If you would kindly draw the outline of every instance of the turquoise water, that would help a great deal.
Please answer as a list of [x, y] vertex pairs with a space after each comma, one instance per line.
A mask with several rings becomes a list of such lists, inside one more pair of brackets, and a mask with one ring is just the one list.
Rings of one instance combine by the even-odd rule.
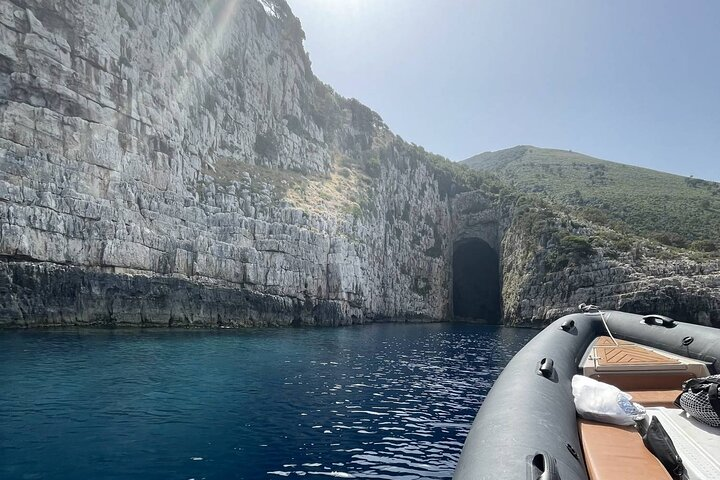
[[389, 324], [331, 329], [205, 330], [65, 330], [0, 332], [0, 477], [4, 479], [167, 479], [346, 478], [410, 479], [450, 477], [474, 415], [495, 378], [514, 353], [534, 335], [534, 331], [470, 325], [432, 324], [402, 325]]

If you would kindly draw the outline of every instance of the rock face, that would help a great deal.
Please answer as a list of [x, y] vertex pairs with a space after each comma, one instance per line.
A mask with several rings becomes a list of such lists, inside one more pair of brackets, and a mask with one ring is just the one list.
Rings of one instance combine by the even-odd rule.
[[668, 248], [642, 238], [621, 236], [608, 228], [584, 224], [567, 216], [535, 209], [523, 212], [517, 209], [512, 214], [513, 222], [504, 234], [502, 243], [505, 254], [502, 259], [504, 316], [506, 323], [514, 325], [528, 324], [540, 326], [555, 318], [576, 311], [579, 303], [592, 303], [602, 308], [641, 313], [661, 313], [679, 320], [711, 326], [720, 326], [720, 260], [690, 259], [688, 253], [671, 252]]
[[283, 0], [247, 0], [152, 2], [133, 0], [0, 0], [0, 326], [87, 324], [136, 325], [333, 325], [385, 320], [436, 320], [452, 318], [453, 245], [471, 238], [482, 239], [500, 255], [503, 311], [510, 323], [546, 322], [580, 299], [628, 309], [676, 311], [703, 323], [718, 323], [718, 264], [646, 262], [598, 257], [554, 275], [543, 271], [543, 252], [552, 246], [521, 225], [513, 198], [481, 191], [458, 194], [438, 173], [433, 156], [393, 135], [378, 116], [356, 101], [341, 98], [312, 75], [300, 25]]
[[[284, 2], [231, 1], [218, 2], [62, 1], [0, 1], [0, 248], [4, 314], [0, 323], [18, 325], [93, 323], [154, 324], [337, 324], [392, 317], [447, 318], [447, 240], [438, 237], [448, 226], [449, 214], [430, 172], [390, 134], [377, 116], [358, 103], [338, 97], [314, 77], [302, 45], [301, 27]], [[314, 213], [315, 200], [303, 201], [302, 189], [329, 182], [343, 160], [352, 167], [380, 146], [384, 162], [376, 162], [373, 179], [346, 167], [351, 177], [369, 181], [363, 207], [376, 213], [354, 216], [343, 210], [352, 202], [329, 203]], [[424, 253], [433, 244], [438, 247], [431, 256]]]

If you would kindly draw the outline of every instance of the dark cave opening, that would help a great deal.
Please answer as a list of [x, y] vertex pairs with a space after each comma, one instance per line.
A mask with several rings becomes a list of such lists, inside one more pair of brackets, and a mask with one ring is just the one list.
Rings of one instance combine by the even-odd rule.
[[455, 319], [463, 320], [480, 320], [490, 323], [501, 323], [501, 292], [498, 254], [493, 250], [487, 242], [479, 239], [471, 239], [456, 243], [453, 258], [453, 315]]

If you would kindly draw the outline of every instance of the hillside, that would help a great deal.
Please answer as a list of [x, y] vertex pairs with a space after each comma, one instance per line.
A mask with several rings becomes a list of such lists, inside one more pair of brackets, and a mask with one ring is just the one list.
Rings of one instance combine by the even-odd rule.
[[535, 192], [554, 203], [568, 206], [578, 214], [596, 223], [609, 225], [616, 229], [649, 237], [668, 245], [706, 251], [717, 251], [720, 228], [720, 183], [685, 177], [599, 159], [571, 151], [539, 148], [531, 146], [519, 146], [509, 149], [479, 154], [460, 162], [477, 170], [492, 172], [522, 190]]

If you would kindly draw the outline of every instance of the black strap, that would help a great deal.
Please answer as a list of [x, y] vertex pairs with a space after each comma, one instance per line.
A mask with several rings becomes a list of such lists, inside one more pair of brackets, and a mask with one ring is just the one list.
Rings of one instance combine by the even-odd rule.
[[716, 386], [720, 385], [720, 378], [700, 377], [702, 378], [693, 378], [688, 380], [683, 383], [683, 392], [687, 392], [689, 390], [698, 391], [707, 390], [713, 384]]
[[708, 397], [710, 404], [717, 415], [720, 417], [720, 399], [718, 391], [719, 387], [719, 383], [715, 382], [708, 390]]
[[681, 408], [680, 399], [683, 393], [690, 391], [697, 393], [704, 391], [708, 392], [708, 399], [711, 406], [717, 415], [720, 417], [720, 396], [719, 392], [720, 382], [720, 378], [700, 377], [702, 378], [692, 378], [683, 383], [683, 391], [673, 402], [675, 406]]
[[673, 403], [677, 408], [682, 408], [682, 405], [680, 404], [680, 400], [682, 396], [685, 391], [683, 391], [676, 397]]

